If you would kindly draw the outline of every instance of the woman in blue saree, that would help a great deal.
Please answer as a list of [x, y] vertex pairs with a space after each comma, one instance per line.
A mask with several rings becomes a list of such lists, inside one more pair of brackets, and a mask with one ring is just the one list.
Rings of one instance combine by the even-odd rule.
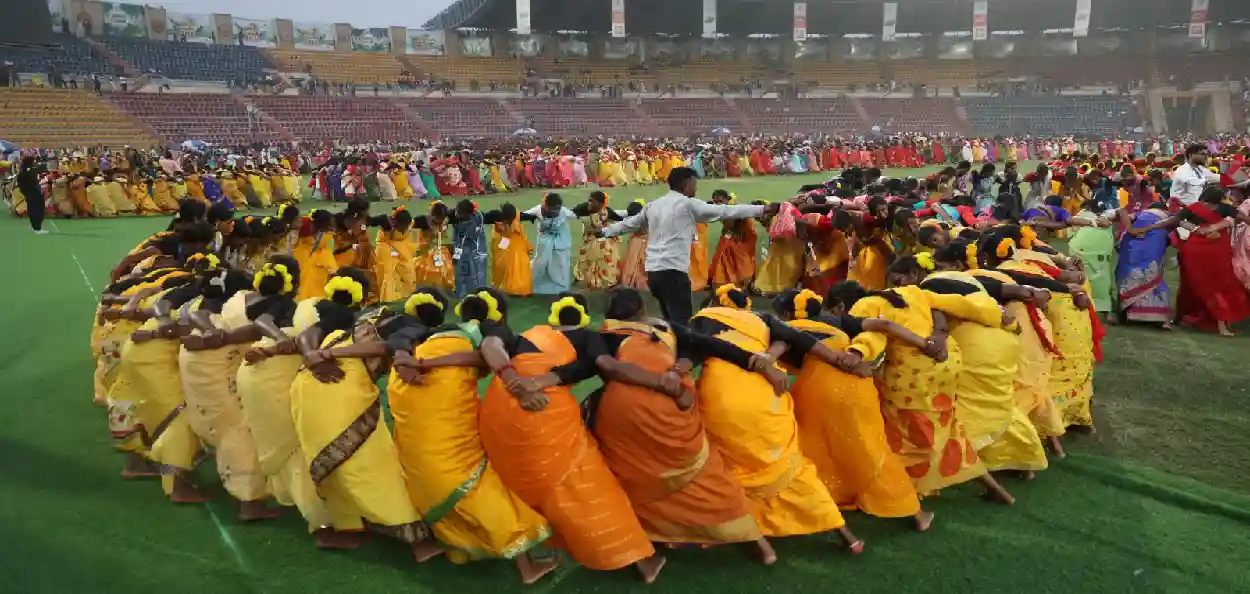
[[[1145, 229], [1170, 217], [1163, 202], [1156, 202], [1132, 217], [1128, 225], [1130, 231], [1122, 235], [1118, 248], [1118, 260], [1115, 277], [1118, 289], [1120, 308], [1127, 320], [1137, 322], [1160, 323], [1167, 328], [1172, 317], [1168, 290], [1164, 277], [1166, 253], [1169, 243], [1169, 228], [1159, 228], [1135, 234], [1131, 229]], [[1121, 217], [1128, 218], [1126, 213]]]

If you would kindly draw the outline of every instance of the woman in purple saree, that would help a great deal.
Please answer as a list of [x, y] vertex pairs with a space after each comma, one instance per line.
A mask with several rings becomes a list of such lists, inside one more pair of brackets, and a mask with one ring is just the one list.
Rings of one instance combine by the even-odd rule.
[[1166, 207], [1162, 202], [1156, 202], [1133, 216], [1128, 232], [1123, 234], [1118, 249], [1118, 262], [1116, 268], [1116, 280], [1121, 308], [1128, 321], [1168, 324], [1172, 317], [1168, 289], [1164, 280], [1164, 273], [1169, 230], [1162, 228], [1134, 234], [1132, 229], [1144, 229], [1169, 217]]

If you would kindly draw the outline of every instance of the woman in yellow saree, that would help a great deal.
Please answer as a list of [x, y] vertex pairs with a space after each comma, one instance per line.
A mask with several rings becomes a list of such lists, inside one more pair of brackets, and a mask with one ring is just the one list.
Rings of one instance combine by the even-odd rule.
[[250, 170], [246, 172], [249, 183], [257, 197], [261, 208], [267, 208], [271, 206], [273, 202], [273, 192], [272, 181], [269, 175], [260, 171]]
[[564, 549], [579, 563], [592, 570], [615, 570], [634, 564], [647, 584], [656, 579], [666, 560], [655, 551], [632, 508], [630, 500], [609, 469], [593, 437], [583, 423], [579, 406], [568, 386], [593, 376], [597, 367], [614, 376], [657, 387], [659, 383], [651, 374], [631, 372], [606, 354], [598, 334], [584, 329], [589, 323], [584, 297], [563, 292], [552, 308], [548, 326], [538, 326], [514, 338], [506, 335], [486, 337], [480, 349], [484, 362], [496, 375], [486, 392], [479, 414], [479, 429], [483, 447], [506, 487], [548, 520], [555, 532], [551, 544]]
[[94, 214], [99, 217], [109, 218], [116, 217], [119, 212], [110, 195], [109, 189], [110, 183], [106, 182], [104, 177], [98, 176], [92, 179], [92, 183], [86, 187], [85, 192], [88, 200], [91, 204]]
[[413, 198], [415, 193], [409, 182], [405, 164], [401, 161], [387, 168], [386, 172], [396, 189], [396, 195], [399, 200], [409, 200]]
[[411, 237], [412, 214], [403, 206], [393, 208], [387, 221], [377, 233], [374, 261], [374, 275], [377, 280], [379, 300], [385, 304], [405, 299], [416, 287], [416, 275], [413, 266], [413, 256], [414, 246]]
[[494, 236], [491, 246], [491, 284], [507, 294], [517, 296], [529, 296], [533, 289], [533, 283], [530, 256], [532, 249], [515, 207], [509, 203], [505, 203], [500, 206], [498, 218], [501, 222], [494, 223]]
[[[795, 349], [786, 351], [783, 360], [797, 371], [798, 377], [792, 387], [801, 450], [815, 465], [822, 481], [841, 508], [855, 510], [882, 518], [913, 517], [917, 531], [926, 531], [932, 523], [933, 514], [922, 510], [914, 487], [899, 458], [890, 450], [881, 413], [880, 398], [868, 364], [864, 363], [848, 372]], [[884, 319], [861, 319], [846, 315], [844, 303], [860, 299], [863, 291], [856, 283], [842, 283], [831, 290], [826, 302], [810, 290], [789, 290], [779, 295], [773, 306], [778, 315], [790, 325], [812, 336], [837, 353], [844, 353], [853, 337], [864, 331], [877, 331], [916, 346], [923, 346], [925, 339]]]
[[414, 263], [417, 284], [437, 287], [449, 292], [455, 289], [454, 265], [451, 250], [452, 232], [448, 229], [447, 220], [450, 211], [442, 201], [435, 201], [430, 204], [428, 215], [415, 217], [413, 226], [416, 230], [416, 243]]
[[[395, 363], [388, 382], [388, 400], [394, 420], [395, 441], [411, 501], [453, 563], [490, 558], [515, 559], [524, 584], [533, 584], [558, 566], [556, 559], [534, 559], [531, 550], [552, 535], [547, 521], [505, 487], [483, 448], [478, 428], [480, 356], [476, 353], [484, 334], [505, 323], [506, 305], [497, 291], [484, 289], [466, 296], [456, 308], [463, 323], [444, 326], [444, 312], [450, 307], [446, 296], [436, 289], [418, 289], [404, 304], [405, 313], [420, 322], [412, 327], [424, 336], [415, 340], [404, 329], [393, 334], [387, 343], [395, 349]], [[458, 356], [465, 360], [456, 366], [446, 361]]]
[[869, 216], [855, 219], [854, 258], [847, 278], [857, 282], [867, 290], [880, 290], [886, 288], [886, 271], [895, 256], [887, 229], [889, 223], [887, 203], [881, 197], [873, 197], [868, 204]]
[[598, 233], [613, 222], [623, 219], [608, 206], [608, 195], [600, 190], [591, 193], [587, 202], [573, 208], [573, 212], [583, 219], [583, 243], [574, 266], [573, 275], [574, 280], [581, 283], [589, 290], [605, 290], [617, 285], [620, 274], [619, 255], [621, 243], [618, 237], [599, 237]]
[[333, 252], [333, 235], [334, 215], [328, 211], [320, 209], [313, 209], [307, 218], [297, 222], [298, 237], [290, 253], [299, 262], [301, 274], [299, 300], [324, 297], [324, 287], [331, 274], [339, 268]]
[[851, 315], [864, 318], [882, 317], [919, 335], [929, 337], [923, 350], [876, 332], [862, 332], [852, 340], [848, 354], [866, 362], [885, 356], [885, 370], [881, 380], [882, 410], [886, 420], [886, 434], [892, 450], [900, 457], [920, 497], [931, 496], [944, 488], [977, 479], [987, 487], [987, 493], [1002, 503], [1010, 504], [1015, 501], [986, 470], [956, 414], [957, 383], [962, 364], [962, 356], [957, 342], [948, 338], [947, 317], [942, 311], [959, 307], [985, 310], [985, 314], [1001, 313], [996, 304], [982, 302], [958, 303], [968, 297], [956, 295], [936, 295], [916, 286], [927, 272], [914, 257], [908, 256], [895, 261], [890, 270], [891, 290], [870, 292], [851, 306]]
[[151, 183], [151, 187], [152, 199], [155, 204], [162, 212], [170, 213], [178, 211], [178, 203], [172, 194], [169, 180], [167, 176], [162, 173], [157, 176]]
[[412, 545], [416, 559], [424, 560], [417, 547], [430, 536], [408, 497], [402, 469], [390, 434], [383, 422], [376, 378], [386, 367], [387, 351], [384, 339], [396, 317], [381, 309], [357, 319], [359, 308], [368, 292], [366, 274], [353, 267], [338, 270], [323, 287], [326, 297], [318, 300], [311, 311], [317, 320], [296, 338], [304, 363], [291, 388], [291, 407], [296, 433], [312, 481], [327, 504], [334, 529], [340, 532], [361, 532], [367, 528]]
[[152, 216], [162, 214], [162, 209], [158, 207], [153, 198], [149, 194], [149, 187], [145, 181], [137, 178], [125, 184], [124, 189], [130, 202], [136, 205], [138, 209], [138, 214], [145, 216]]
[[104, 184], [107, 189], [107, 196], [114, 210], [119, 213], [134, 214], [137, 209], [136, 205], [127, 198], [127, 192], [124, 184], [128, 183], [124, 176], [118, 176]]
[[[765, 295], [773, 295], [797, 285], [804, 271], [806, 241], [797, 237], [771, 238], [767, 245], [765, 257], [758, 270], [755, 282], [755, 288]], [[769, 226], [766, 220], [765, 227]]]
[[689, 274], [691, 281], [691, 289], [693, 293], [704, 290], [708, 287], [710, 272], [708, 248], [708, 223], [696, 223], [696, 233], [690, 247], [690, 263]]
[[727, 341], [757, 356], [754, 373], [719, 359], [707, 360], [698, 383], [700, 412], [711, 443], [718, 448], [749, 498], [756, 504], [754, 514], [764, 536], [779, 537], [838, 531], [852, 554], [862, 553], [864, 545], [847, 527], [834, 499], [821, 481], [816, 467], [801, 451], [792, 395], [785, 391], [785, 375], [774, 363], [774, 342], [795, 346], [832, 363], [843, 359], [813, 339], [772, 316], [761, 316], [750, 311], [750, 300], [742, 290], [731, 284], [717, 288], [712, 306], [699, 311], [692, 320], [693, 330]]

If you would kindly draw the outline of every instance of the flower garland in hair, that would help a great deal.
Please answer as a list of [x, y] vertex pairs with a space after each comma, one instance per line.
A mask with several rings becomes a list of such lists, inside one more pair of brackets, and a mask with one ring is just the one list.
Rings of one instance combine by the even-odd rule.
[[742, 309], [749, 310], [751, 306], [751, 302], [748, 296], [746, 303], [744, 307], [739, 307], [730, 296], [730, 293], [737, 291], [742, 292], [736, 285], [730, 284], [725, 284], [716, 289], [715, 294], [717, 298], [717, 302], [720, 306], [735, 309]]
[[[282, 218], [284, 214], [291, 206], [287, 204], [283, 204], [278, 207], [277, 214], [278, 218]], [[315, 208], [312, 212], [316, 212]]]
[[258, 291], [263, 280], [268, 277], [280, 277], [283, 281], [283, 286], [280, 294], [289, 294], [294, 292], [294, 280], [286, 265], [280, 264], [266, 263], [262, 267], [254, 276], [253, 283], [253, 288]]
[[499, 307], [499, 302], [492, 294], [484, 290], [477, 293], [468, 295], [457, 304], [454, 310], [455, 315], [461, 317], [462, 304], [470, 298], [479, 298], [487, 305], [487, 320], [497, 322], [502, 321], [502, 314]]
[[995, 254], [998, 258], [1003, 259], [1010, 257], [1015, 245], [1014, 239], [1009, 238], [1004, 238], [997, 243], [995, 250]]
[[969, 243], [965, 249], [965, 263], [969, 270], [975, 270], [979, 268], [978, 249], [976, 243]]
[[189, 266], [202, 261], [205, 262], [207, 267], [206, 270], [212, 270], [220, 267], [221, 261], [216, 255], [209, 253], [197, 253], [187, 258], [186, 262]]
[[638, 198], [632, 202], [643, 206], [647, 205], [646, 204], [646, 200], [642, 198]]
[[794, 299], [795, 319], [805, 319], [809, 317], [808, 306], [812, 301], [823, 304], [823, 299], [813, 291], [809, 289], [804, 289], [798, 293]]
[[390, 216], [393, 218], [397, 216], [401, 213], [407, 211], [407, 207], [403, 205], [399, 205], [392, 209]]
[[935, 269], [935, 262], [932, 254], [927, 252], [921, 252], [915, 256], [915, 259], [920, 268], [927, 272], [933, 272]]
[[335, 294], [341, 291], [347, 292], [351, 297], [351, 305], [357, 305], [364, 299], [364, 288], [362, 284], [348, 276], [338, 276], [330, 279], [324, 287], [324, 291], [328, 298], [333, 298]]
[[444, 305], [431, 294], [422, 292], [412, 294], [405, 302], [404, 307], [405, 314], [416, 317], [417, 313], [417, 308], [422, 305], [432, 305], [441, 311], [444, 310]]
[[580, 318], [576, 327], [581, 328], [588, 326], [590, 322], [590, 318], [584, 307], [574, 298], [570, 296], [561, 299], [552, 304], [548, 320], [548, 324], [552, 326], [557, 326], [561, 325], [560, 318], [560, 314], [566, 309], [572, 308], [579, 312]]
[[1035, 230], [1028, 226], [1021, 226], [1021, 238], [1020, 245], [1024, 250], [1032, 249], [1038, 242], [1038, 236]]

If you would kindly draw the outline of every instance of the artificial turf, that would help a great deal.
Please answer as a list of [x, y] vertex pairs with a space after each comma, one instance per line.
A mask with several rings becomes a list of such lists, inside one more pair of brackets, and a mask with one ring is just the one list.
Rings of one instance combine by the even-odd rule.
[[[1113, 327], [1104, 345], [1106, 360], [1096, 371], [1094, 409], [1098, 435], [1066, 438], [1069, 459], [1056, 461], [1032, 483], [1005, 480], [1019, 503], [1010, 509], [982, 501], [977, 486], [959, 486], [926, 503], [938, 516], [930, 533], [912, 534], [907, 523], [847, 514], [851, 527], [868, 545], [862, 557], [846, 557], [828, 535], [778, 540], [779, 564], [763, 568], [739, 547], [676, 551], [652, 591], [661, 592], [972, 592], [1250, 592], [1250, 478], [1250, 424], [1243, 361], [1247, 341], [1185, 331], [1170, 333], [1147, 328]], [[208, 464], [197, 473], [217, 498], [208, 505], [176, 506], [165, 501], [157, 483], [120, 480], [121, 457], [112, 451], [104, 410], [91, 404], [91, 358], [88, 337], [96, 295], [116, 261], [140, 240], [166, 224], [166, 218], [54, 221], [49, 237], [32, 235], [25, 220], [0, 218], [0, 250], [6, 261], [0, 299], [3, 422], [0, 437], [0, 591], [27, 594], [86, 592], [306, 593], [415, 592], [619, 592], [644, 590], [632, 570], [598, 574], [569, 565], [534, 587], [521, 588], [509, 563], [488, 561], [460, 568], [441, 558], [417, 567], [403, 548], [382, 538], [355, 552], [329, 553], [316, 550], [295, 510], [275, 522], [243, 525]], [[783, 199], [817, 176], [702, 181], [700, 196], [725, 186], [742, 202], [756, 198]], [[512, 324], [520, 329], [545, 319], [544, 299], [513, 300]], [[610, 189], [612, 205], [619, 208], [634, 198], [660, 196], [661, 186]], [[537, 203], [542, 192], [526, 191], [518, 195], [479, 198], [485, 208], [508, 199], [521, 209]], [[564, 191], [566, 204], [578, 203], [589, 190]], [[601, 299], [592, 298], [592, 310], [601, 311]]]

